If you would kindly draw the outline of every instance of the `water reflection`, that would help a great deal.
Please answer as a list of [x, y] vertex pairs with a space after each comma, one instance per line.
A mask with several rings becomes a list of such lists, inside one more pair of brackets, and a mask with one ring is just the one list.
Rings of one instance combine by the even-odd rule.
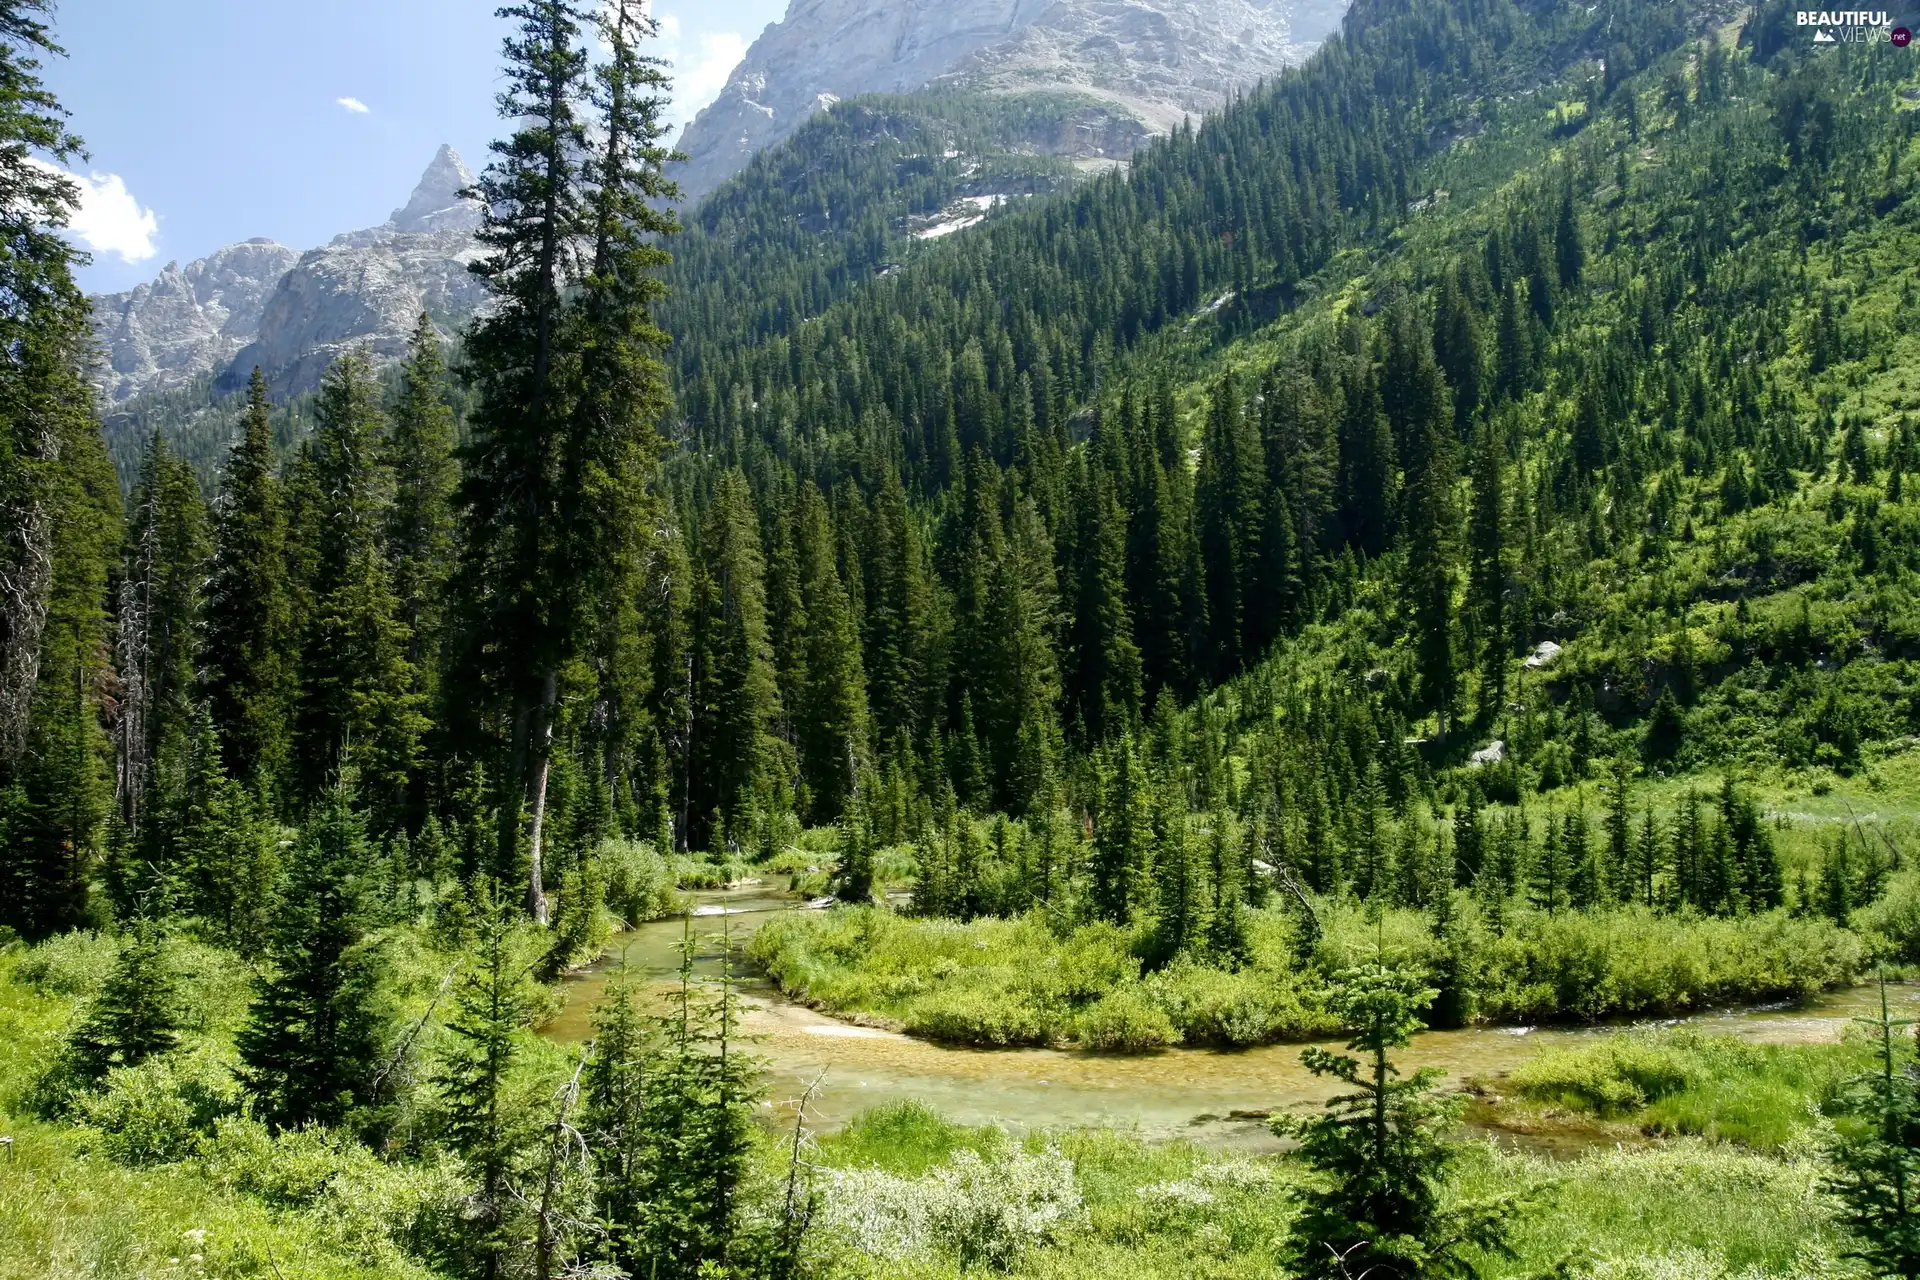
[[[1116, 1126], [1154, 1138], [1183, 1136], [1210, 1146], [1261, 1149], [1276, 1145], [1264, 1121], [1270, 1112], [1319, 1103], [1337, 1090], [1301, 1067], [1299, 1043], [1230, 1051], [1176, 1049], [1146, 1056], [1117, 1056], [1058, 1049], [991, 1050], [946, 1046], [822, 1015], [790, 1002], [743, 963], [744, 943], [764, 921], [798, 904], [768, 888], [758, 886], [698, 894], [697, 902], [726, 912], [655, 922], [615, 937], [606, 959], [570, 978], [566, 1010], [545, 1029], [553, 1038], [573, 1042], [588, 1034], [588, 1011], [621, 959], [637, 977], [668, 981], [679, 967], [681, 941], [690, 934], [696, 943], [695, 974], [709, 981], [732, 972], [747, 1007], [743, 1028], [767, 1063], [774, 1099], [794, 1098], [821, 1075], [813, 1112], [829, 1128], [882, 1103], [913, 1097], [962, 1124], [999, 1124], [1014, 1131], [1064, 1126]], [[1543, 1050], [1620, 1028], [1521, 1028], [1505, 1027], [1425, 1032], [1402, 1058], [1404, 1067], [1436, 1066], [1456, 1080], [1508, 1072]], [[1877, 992], [1865, 987], [1825, 995], [1807, 1004], [1710, 1011], [1683, 1021], [1703, 1031], [1771, 1042], [1836, 1040], [1849, 1019], [1877, 1011]], [[1494, 1136], [1549, 1152], [1580, 1150], [1603, 1135], [1574, 1126], [1552, 1133]], [[1905, 1017], [1920, 1009], [1920, 989], [1901, 985], [1892, 992]]]

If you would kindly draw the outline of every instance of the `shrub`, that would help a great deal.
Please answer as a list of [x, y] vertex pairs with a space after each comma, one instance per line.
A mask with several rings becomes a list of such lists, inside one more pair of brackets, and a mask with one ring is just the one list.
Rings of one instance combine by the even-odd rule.
[[105, 933], [77, 931], [51, 937], [33, 946], [15, 969], [15, 977], [40, 995], [88, 999], [100, 988], [112, 967], [118, 952], [117, 941]]
[[969, 1148], [957, 1151], [950, 1162], [914, 1180], [869, 1167], [828, 1173], [825, 1223], [829, 1230], [863, 1253], [885, 1260], [902, 1260], [929, 1253], [947, 1256], [964, 1268], [982, 1265], [1005, 1269], [1030, 1249], [1055, 1243], [1065, 1229], [1081, 1217], [1083, 1205], [1072, 1161], [1051, 1146], [1039, 1152], [1014, 1151], [988, 1158]]
[[1511, 1073], [1510, 1084], [1528, 1099], [1576, 1107], [1603, 1116], [1617, 1116], [1639, 1110], [1650, 1101], [1681, 1091], [1699, 1073], [1682, 1053], [1670, 1045], [1637, 1036], [1610, 1036], [1589, 1046], [1543, 1054]]
[[1906, 871], [1894, 875], [1889, 881], [1883, 896], [1870, 905], [1853, 913], [1853, 924], [1867, 939], [1875, 954], [1886, 959], [1909, 963], [1920, 962], [1920, 872]]
[[113, 1158], [127, 1164], [167, 1163], [193, 1156], [201, 1139], [212, 1133], [218, 1120], [239, 1110], [241, 1095], [229, 1064], [207, 1046], [194, 1046], [108, 1072], [101, 1092], [75, 1095], [73, 1102], [76, 1118], [100, 1132], [102, 1148]]
[[1179, 1042], [1180, 1035], [1165, 1011], [1149, 1001], [1138, 987], [1130, 985], [1117, 989], [1097, 1002], [1081, 1016], [1078, 1040], [1087, 1048], [1103, 1052], [1136, 1053], [1158, 1049]]
[[673, 869], [650, 843], [616, 838], [603, 841], [599, 851], [605, 878], [605, 899], [608, 907], [629, 927], [671, 914], [679, 904]]
[[1012, 987], [963, 986], [930, 992], [916, 999], [906, 1010], [905, 1024], [908, 1032], [938, 1041], [968, 1045], [999, 1047], [1046, 1044], [1053, 1036], [1053, 1020], [1034, 1003], [1029, 993]]

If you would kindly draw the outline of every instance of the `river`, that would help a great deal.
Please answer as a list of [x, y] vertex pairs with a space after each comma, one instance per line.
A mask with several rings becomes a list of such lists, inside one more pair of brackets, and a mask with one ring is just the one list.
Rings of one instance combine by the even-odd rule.
[[[622, 957], [633, 974], [658, 981], [677, 972], [681, 940], [691, 931], [697, 944], [696, 975], [713, 980], [726, 962], [745, 1006], [743, 1030], [768, 1067], [773, 1108], [818, 1081], [808, 1114], [816, 1126], [833, 1128], [865, 1110], [892, 1101], [916, 1098], [957, 1123], [1000, 1125], [1014, 1131], [1059, 1127], [1118, 1126], [1151, 1138], [1184, 1137], [1215, 1148], [1268, 1149], [1275, 1145], [1264, 1115], [1322, 1101], [1337, 1089], [1303, 1069], [1300, 1043], [1238, 1050], [1173, 1049], [1150, 1055], [1120, 1056], [1061, 1049], [978, 1049], [950, 1046], [839, 1020], [796, 1004], [745, 965], [740, 952], [753, 929], [797, 903], [767, 887], [749, 887], [693, 894], [698, 915], [653, 922], [615, 937], [602, 961], [569, 975], [566, 1007], [544, 1030], [557, 1041], [576, 1042], [588, 1035], [588, 1011]], [[1548, 1047], [1620, 1029], [1490, 1027], [1422, 1033], [1398, 1059], [1404, 1068], [1436, 1066], [1453, 1078], [1496, 1078]], [[1849, 1019], [1878, 1010], [1874, 987], [1824, 994], [1804, 1004], [1707, 1011], [1683, 1021], [1701, 1031], [1771, 1042], [1836, 1040]], [[1593, 1138], [1576, 1130], [1556, 1135], [1493, 1135], [1545, 1150], [1585, 1147]], [[1901, 985], [1889, 990], [1906, 1017], [1920, 1010], [1920, 988]], [[732, 940], [732, 955], [725, 956], [718, 936], [723, 929]]]

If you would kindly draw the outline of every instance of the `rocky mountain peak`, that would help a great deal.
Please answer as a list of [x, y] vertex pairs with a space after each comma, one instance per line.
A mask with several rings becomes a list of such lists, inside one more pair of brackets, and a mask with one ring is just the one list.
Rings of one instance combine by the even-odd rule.
[[144, 392], [173, 390], [211, 373], [222, 389], [242, 385], [256, 363], [265, 370], [277, 393], [313, 386], [329, 359], [348, 346], [367, 345], [378, 358], [398, 355], [422, 310], [434, 315], [449, 332], [484, 302], [483, 289], [467, 268], [478, 252], [473, 233], [481, 221], [479, 206], [459, 195], [474, 179], [452, 146], [441, 145], [405, 203], [381, 226], [343, 233], [327, 245], [303, 253], [258, 237], [229, 245], [183, 267], [171, 262], [154, 280], [123, 293], [91, 297], [95, 334], [107, 357], [95, 378], [107, 403], [119, 403]]
[[417, 183], [406, 205], [393, 211], [386, 224], [397, 232], [416, 233], [456, 229], [475, 229], [481, 224], [478, 205], [459, 194], [473, 185], [474, 177], [451, 145], [442, 144]]

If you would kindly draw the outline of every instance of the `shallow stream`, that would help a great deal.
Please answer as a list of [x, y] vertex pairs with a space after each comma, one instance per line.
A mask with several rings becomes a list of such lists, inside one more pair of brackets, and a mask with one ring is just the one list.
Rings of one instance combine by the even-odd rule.
[[[1054, 1127], [1118, 1126], [1151, 1138], [1186, 1137], [1210, 1146], [1261, 1149], [1275, 1146], [1264, 1116], [1323, 1100], [1336, 1090], [1300, 1065], [1300, 1043], [1237, 1050], [1173, 1049], [1152, 1055], [1120, 1056], [1059, 1049], [978, 1049], [950, 1046], [846, 1022], [798, 1005], [744, 965], [744, 942], [767, 918], [802, 905], [770, 888], [753, 886], [693, 894], [696, 914], [651, 923], [614, 937], [605, 959], [572, 975], [567, 984], [567, 1006], [545, 1031], [559, 1041], [578, 1041], [588, 1034], [588, 1011], [621, 958], [636, 976], [663, 981], [678, 971], [682, 940], [690, 934], [696, 944], [695, 975], [715, 979], [726, 962], [745, 1004], [744, 1032], [767, 1063], [774, 1103], [796, 1097], [818, 1078], [809, 1113], [815, 1123], [830, 1128], [882, 1103], [916, 1098], [957, 1123], [1000, 1125], [1015, 1131]], [[1515, 1068], [1546, 1047], [1622, 1029], [1490, 1027], [1423, 1033], [1400, 1059], [1403, 1068], [1437, 1066], [1453, 1078], [1491, 1078]], [[1779, 1043], [1835, 1040], [1851, 1018], [1877, 1011], [1877, 992], [1865, 987], [1824, 994], [1804, 1004], [1707, 1011], [1683, 1021], [1705, 1032]], [[1585, 1148], [1601, 1136], [1574, 1129], [1552, 1135], [1494, 1134], [1499, 1139], [1550, 1151]], [[1920, 987], [1898, 986], [1889, 990], [1905, 1017], [1920, 1011]]]

